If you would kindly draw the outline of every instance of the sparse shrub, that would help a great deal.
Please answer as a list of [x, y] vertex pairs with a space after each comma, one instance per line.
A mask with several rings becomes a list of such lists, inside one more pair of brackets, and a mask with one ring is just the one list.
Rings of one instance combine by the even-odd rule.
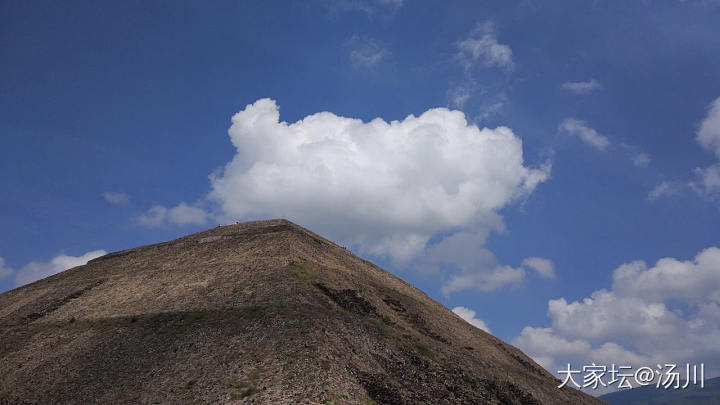
[[308, 263], [296, 263], [295, 266], [296, 270], [294, 273], [298, 280], [304, 283], [311, 284], [316, 283], [319, 279], [318, 275], [316, 270], [311, 267]]
[[433, 357], [433, 353], [430, 348], [429, 348], [424, 344], [418, 341], [419, 342], [415, 342], [415, 345], [418, 352], [424, 356], [429, 357]]
[[69, 319], [69, 323], [71, 323], [71, 324], [75, 322], [76, 320], [77, 319], [73, 316], [72, 315]]
[[373, 319], [372, 321], [374, 324], [378, 332], [382, 335], [386, 335], [388, 332], [388, 327], [386, 323], [381, 319]]
[[250, 387], [241, 393], [241, 398], [245, 398], [255, 394], [257, 391], [256, 387]]
[[130, 320], [132, 322], [130, 323], [134, 323], [137, 322], [138, 318], [137, 316], [132, 316]]
[[257, 370], [248, 374], [245, 381], [243, 381], [234, 387], [241, 389], [238, 391], [232, 391], [230, 394], [230, 398], [234, 400], [246, 398], [255, 394], [258, 392], [257, 385], [259, 379], [262, 374]]
[[262, 306], [256, 304], [252, 304], [244, 307], [244, 312], [249, 315], [253, 316], [257, 314], [262, 310]]
[[196, 383], [196, 381], [194, 380], [189, 380], [185, 385], [185, 389], [191, 390], [192, 389], [193, 389]]
[[234, 391], [230, 393], [230, 398], [233, 400], [237, 400], [246, 398], [253, 395], [257, 393], [257, 389], [254, 387], [250, 387], [241, 391]]
[[254, 383], [256, 383], [259, 378], [260, 378], [261, 374], [258, 370], [252, 372], [248, 375], [248, 379]]

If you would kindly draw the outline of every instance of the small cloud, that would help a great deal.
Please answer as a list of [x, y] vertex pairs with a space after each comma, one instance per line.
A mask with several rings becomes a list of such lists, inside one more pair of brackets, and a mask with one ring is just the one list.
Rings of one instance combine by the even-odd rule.
[[376, 0], [378, 4], [392, 7], [399, 8], [404, 4], [404, 0]]
[[384, 59], [389, 55], [388, 51], [380, 46], [375, 41], [368, 39], [361, 39], [357, 37], [353, 37], [348, 43], [351, 48], [352, 48], [349, 54], [349, 60], [352, 66], [358, 69], [370, 69], [375, 67]]
[[454, 275], [440, 288], [445, 297], [449, 297], [453, 293], [466, 290], [487, 291], [491, 291], [496, 290], [506, 285], [522, 283], [526, 272], [520, 268], [514, 268], [510, 266], [496, 266], [489, 269], [479, 269], [476, 271]]
[[9, 267], [5, 264], [5, 262], [4, 258], [0, 257], [0, 279], [10, 276], [13, 272], [13, 269]]
[[143, 214], [139, 216], [138, 221], [141, 225], [148, 227], [156, 227], [164, 225], [166, 222], [168, 209], [166, 207], [159, 205], [155, 205], [149, 209]]
[[690, 187], [699, 194], [710, 197], [720, 192], [720, 163], [718, 163], [705, 168], [696, 168], [695, 173], [698, 179], [690, 183]]
[[426, 269], [450, 271], [457, 270], [443, 283], [441, 290], [444, 296], [448, 297], [453, 293], [466, 290], [489, 291], [495, 290], [505, 286], [522, 282], [525, 274], [524, 270], [498, 264], [494, 254], [483, 246], [489, 234], [489, 229], [477, 232], [467, 231], [461, 231], [447, 237], [426, 249], [424, 260]]
[[452, 312], [459, 316], [467, 322], [479, 329], [483, 330], [486, 332], [491, 333], [490, 329], [489, 329], [484, 321], [476, 317], [476, 312], [466, 307], [459, 306], [452, 309]]
[[512, 50], [508, 45], [500, 44], [497, 39], [494, 25], [488, 21], [479, 25], [472, 31], [468, 37], [457, 44], [458, 52], [456, 56], [467, 72], [479, 64], [489, 67], [497, 67], [509, 72], [514, 70], [514, 64]]
[[380, 17], [393, 17], [398, 10], [403, 6], [405, 0], [323, 0], [322, 4], [330, 15], [337, 16], [343, 13], [354, 12], [361, 12], [366, 14], [369, 18]]
[[720, 158], [720, 97], [711, 103], [708, 108], [708, 112], [701, 124], [696, 137], [697, 141], [704, 149], [715, 153], [718, 158]]
[[664, 181], [656, 186], [649, 192], [648, 196], [648, 200], [654, 201], [662, 197], [666, 197], [675, 195], [679, 194], [682, 188], [680, 183], [672, 181]]
[[105, 200], [109, 203], [115, 205], [123, 205], [128, 204], [130, 200], [128, 195], [124, 193], [120, 192], [116, 192], [106, 191], [102, 195]]
[[[708, 108], [708, 112], [701, 124], [697, 134], [696, 139], [703, 149], [714, 152], [720, 160], [720, 97], [711, 103]], [[695, 168], [695, 174], [699, 179], [690, 183], [690, 187], [694, 189], [697, 193], [706, 196], [716, 196], [720, 191], [720, 162], [705, 168]]]
[[552, 279], [556, 277], [554, 269], [554, 264], [551, 260], [543, 258], [537, 257], [531, 257], [523, 260], [522, 265], [529, 268], [533, 270], [542, 277]]
[[89, 261], [93, 259], [108, 254], [103, 250], [94, 250], [86, 253], [80, 256], [72, 256], [61, 254], [57, 256], [48, 262], [34, 261], [20, 268], [15, 274], [15, 285], [18, 286], [24, 285], [32, 282], [72, 268], [78, 266], [84, 265]]
[[143, 226], [150, 227], [157, 227], [170, 224], [181, 225], [200, 225], [205, 224], [208, 220], [208, 214], [200, 207], [188, 205], [187, 203], [183, 202], [172, 208], [167, 208], [161, 205], [156, 205], [152, 207], [138, 218], [138, 223]]
[[561, 85], [562, 89], [578, 94], [586, 94], [598, 89], [602, 87], [600, 83], [597, 80], [593, 79], [589, 81], [571, 82], [566, 82]]
[[634, 166], [637, 167], [644, 168], [648, 167], [649, 164], [651, 160], [650, 156], [646, 153], [640, 153], [636, 155], [635, 155], [632, 160]]
[[598, 150], [603, 151], [607, 149], [610, 144], [610, 140], [607, 137], [600, 134], [594, 129], [589, 126], [587, 122], [571, 118], [566, 118], [560, 125], [559, 130], [578, 137], [587, 144]]

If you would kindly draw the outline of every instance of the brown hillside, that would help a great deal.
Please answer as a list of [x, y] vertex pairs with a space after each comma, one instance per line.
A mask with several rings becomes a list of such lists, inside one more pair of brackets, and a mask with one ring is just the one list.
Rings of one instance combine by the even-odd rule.
[[112, 253], [81, 266], [0, 295], [0, 403], [209, 403], [456, 404], [574, 404], [602, 402], [570, 388], [557, 389], [558, 381], [519, 350], [474, 327], [404, 281], [303, 228], [283, 219], [219, 227], [169, 242]]

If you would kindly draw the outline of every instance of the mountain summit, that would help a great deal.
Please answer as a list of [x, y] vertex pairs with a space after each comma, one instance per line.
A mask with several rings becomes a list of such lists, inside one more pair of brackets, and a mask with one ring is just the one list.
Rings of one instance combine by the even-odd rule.
[[80, 266], [0, 295], [0, 403], [191, 403], [434, 404], [561, 404], [602, 403], [597, 399], [570, 388], [557, 389], [559, 381], [516, 348], [471, 325], [406, 282], [324, 238], [286, 220], [269, 220], [219, 227], [168, 242], [112, 253]]

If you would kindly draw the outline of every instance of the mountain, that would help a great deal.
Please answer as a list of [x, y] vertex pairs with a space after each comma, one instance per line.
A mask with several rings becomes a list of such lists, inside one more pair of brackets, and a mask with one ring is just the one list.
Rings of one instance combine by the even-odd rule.
[[310, 231], [285, 220], [267, 220], [219, 227], [171, 241], [112, 253], [66, 271], [0, 295], [0, 403], [178, 403], [447, 404], [591, 404], [603, 402], [571, 388], [556, 389], [559, 381], [519, 350], [474, 327], [408, 283]]
[[692, 404], [703, 405], [720, 404], [720, 377], [705, 380], [705, 387], [701, 388], [697, 385], [691, 385], [686, 389], [659, 389], [654, 386], [646, 386], [633, 389], [623, 390], [601, 396], [600, 398], [612, 405], [679, 405]]

